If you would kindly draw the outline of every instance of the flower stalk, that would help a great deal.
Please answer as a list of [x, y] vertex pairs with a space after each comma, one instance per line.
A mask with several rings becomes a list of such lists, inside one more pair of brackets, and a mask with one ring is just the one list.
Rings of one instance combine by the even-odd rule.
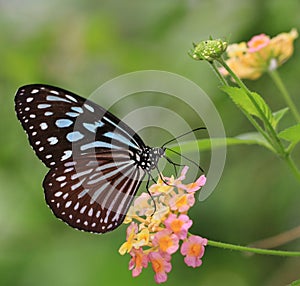
[[214, 241], [212, 240], [208, 240], [207, 243], [208, 246], [212, 246], [220, 248], [238, 251], [247, 252], [258, 254], [267, 255], [279, 256], [288, 257], [300, 257], [300, 252], [294, 251], [288, 251], [276, 250], [266, 249], [256, 248], [244, 246], [237, 245], [221, 242]]
[[269, 71], [269, 74], [275, 85], [276, 85], [280, 92], [286, 103], [290, 109], [295, 119], [299, 124], [300, 122], [300, 115], [295, 105], [290, 96], [288, 91], [285, 86], [277, 70], [275, 69]]

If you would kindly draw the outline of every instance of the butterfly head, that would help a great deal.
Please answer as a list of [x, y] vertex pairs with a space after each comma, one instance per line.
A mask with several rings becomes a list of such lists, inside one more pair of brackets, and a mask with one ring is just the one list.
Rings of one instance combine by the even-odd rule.
[[157, 166], [159, 159], [165, 155], [165, 148], [157, 147], [153, 148], [146, 146], [142, 151], [141, 153], [137, 154], [136, 155], [136, 161], [139, 166], [147, 172], [149, 172], [157, 167]]

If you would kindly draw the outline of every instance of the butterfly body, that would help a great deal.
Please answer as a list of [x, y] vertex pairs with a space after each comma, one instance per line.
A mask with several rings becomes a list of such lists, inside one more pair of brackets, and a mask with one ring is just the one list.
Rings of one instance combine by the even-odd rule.
[[47, 85], [34, 84], [21, 87], [17, 92], [15, 99], [15, 105], [17, 116], [28, 136], [30, 144], [41, 161], [50, 169], [43, 182], [46, 202], [56, 216], [74, 228], [95, 233], [103, 233], [113, 230], [123, 222], [129, 207], [145, 175], [150, 176], [150, 172], [157, 167], [159, 159], [164, 156], [165, 148], [153, 148], [146, 146], [141, 138], [126, 124], [102, 107], [71, 92], [55, 87]]

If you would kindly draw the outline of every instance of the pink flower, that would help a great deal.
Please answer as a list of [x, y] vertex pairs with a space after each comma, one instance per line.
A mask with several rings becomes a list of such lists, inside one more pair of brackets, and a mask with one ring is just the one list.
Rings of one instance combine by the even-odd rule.
[[203, 238], [199, 236], [192, 235], [182, 244], [181, 249], [181, 254], [185, 256], [184, 261], [187, 265], [196, 268], [194, 267], [199, 267], [202, 263], [201, 259], [204, 254], [205, 248], [203, 247], [207, 245], [207, 239]]
[[184, 191], [185, 189], [188, 193], [192, 193], [195, 192], [201, 188], [201, 187], [205, 185], [206, 181], [206, 179], [205, 175], [201, 175], [196, 181], [196, 182], [186, 185], [183, 185]]
[[177, 195], [171, 198], [169, 204], [172, 211], [176, 211], [177, 210], [180, 212], [184, 212], [188, 211], [190, 207], [194, 205], [195, 201], [194, 194], [192, 193], [188, 194], [183, 194]]
[[155, 273], [154, 280], [155, 278], [156, 283], [162, 283], [166, 281], [167, 279], [167, 273], [169, 273], [171, 271], [172, 267], [171, 263], [170, 263], [168, 258], [165, 257], [161, 254], [157, 252], [150, 252], [148, 256], [151, 263], [152, 263], [152, 267]]
[[133, 277], [137, 277], [141, 273], [142, 269], [147, 267], [148, 265], [149, 260], [147, 256], [143, 251], [142, 248], [137, 249], [133, 248], [130, 253], [131, 257], [131, 259], [129, 263], [129, 270], [132, 270], [132, 275]]
[[250, 53], [256, 52], [260, 50], [268, 45], [270, 41], [270, 37], [264, 34], [260, 34], [260, 35], [253, 36], [247, 44], [249, 48], [248, 51]]
[[183, 240], [186, 239], [188, 231], [192, 224], [192, 220], [190, 220], [188, 216], [184, 214], [180, 214], [178, 218], [177, 215], [171, 213], [168, 217], [164, 222], [165, 226], [166, 224], [167, 229], [171, 230], [178, 238]]
[[153, 241], [153, 245], [156, 246], [158, 246], [160, 251], [164, 253], [172, 254], [176, 252], [178, 250], [179, 246], [179, 241], [178, 237], [169, 230], [167, 229], [163, 229], [155, 234]]

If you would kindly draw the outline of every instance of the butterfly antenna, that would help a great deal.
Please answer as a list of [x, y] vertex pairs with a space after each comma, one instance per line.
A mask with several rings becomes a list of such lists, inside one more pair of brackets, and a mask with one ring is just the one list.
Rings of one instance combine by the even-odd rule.
[[166, 147], [164, 146], [176, 140], [189, 134], [199, 130], [206, 130], [206, 127], [200, 127], [196, 128], [190, 131], [180, 135], [164, 143], [161, 148], [162, 148]]
[[198, 167], [201, 171], [203, 174], [204, 172], [204, 170], [200, 167], [202, 166], [200, 166], [196, 163], [187, 157], [181, 154], [180, 153], [169, 148], [165, 148], [165, 149], [178, 155], [184, 158], [184, 159]]

